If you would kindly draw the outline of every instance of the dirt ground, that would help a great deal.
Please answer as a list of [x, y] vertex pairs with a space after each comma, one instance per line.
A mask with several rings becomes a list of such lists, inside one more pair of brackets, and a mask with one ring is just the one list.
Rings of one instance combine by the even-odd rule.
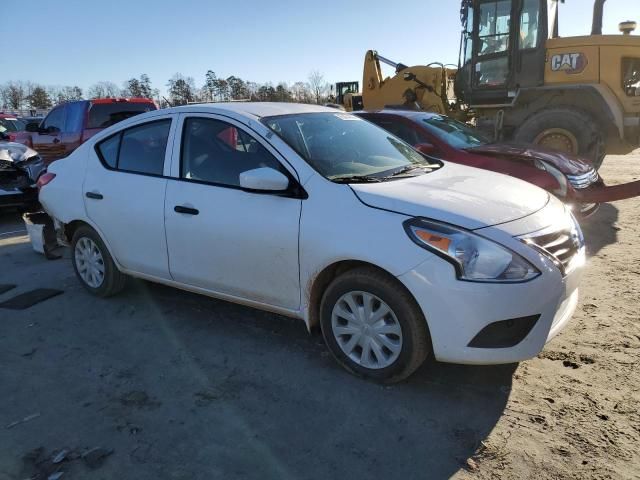
[[[93, 299], [76, 281], [68, 257], [50, 262], [32, 251], [17, 215], [0, 215], [0, 284], [16, 284], [16, 288], [0, 295], [0, 302], [35, 288], [57, 288], [64, 293], [24, 310], [0, 310], [0, 480], [46, 479], [63, 471], [62, 479], [312, 479], [335, 478], [586, 479], [624, 479], [640, 477], [640, 198], [603, 206], [584, 226], [589, 252], [579, 308], [570, 324], [537, 358], [515, 365], [482, 368], [428, 363], [403, 384], [385, 387], [352, 377], [335, 365], [318, 335], [308, 335], [301, 322], [135, 280], [121, 295], [108, 300]], [[601, 172], [609, 184], [640, 179], [640, 154], [608, 158]]]

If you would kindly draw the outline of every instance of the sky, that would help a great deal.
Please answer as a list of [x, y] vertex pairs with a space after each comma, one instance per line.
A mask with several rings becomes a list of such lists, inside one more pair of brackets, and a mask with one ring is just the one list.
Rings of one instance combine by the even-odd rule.
[[[369, 0], [273, 1], [165, 0], [58, 0], [54, 2], [35, 0], [29, 4], [29, 13], [11, 21], [10, 9], [3, 9], [3, 38], [6, 43], [0, 55], [0, 84], [13, 80], [30, 81], [46, 85], [77, 85], [85, 89], [98, 81], [109, 80], [120, 86], [127, 79], [145, 73], [150, 76], [154, 87], [164, 91], [168, 79], [177, 72], [194, 78], [197, 86], [203, 85], [205, 72], [211, 68], [220, 77], [235, 76], [260, 83], [305, 81], [312, 70], [320, 71], [328, 82], [362, 80], [362, 68], [365, 52], [372, 48], [389, 59], [409, 65], [426, 64], [434, 61], [457, 63], [460, 33], [459, 0], [407, 0], [397, 1]], [[590, 33], [593, 0], [568, 0], [561, 10], [560, 34], [566, 36]], [[640, 0], [608, 0], [605, 6], [604, 33], [618, 33], [618, 22], [629, 19], [640, 22]]]

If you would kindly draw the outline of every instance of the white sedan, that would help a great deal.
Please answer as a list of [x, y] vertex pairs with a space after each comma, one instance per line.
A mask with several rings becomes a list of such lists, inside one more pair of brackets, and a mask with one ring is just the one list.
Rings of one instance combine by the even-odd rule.
[[67, 158], [53, 163], [41, 181], [40, 201], [53, 218], [60, 237], [71, 245], [73, 266], [81, 283], [93, 294], [106, 298], [122, 289], [128, 275], [302, 319], [309, 329], [320, 325], [326, 344], [339, 363], [355, 374], [390, 383], [408, 377], [429, 355], [446, 362], [481, 364], [515, 362], [535, 356], [566, 323], [576, 308], [579, 278], [586, 252], [580, 228], [561, 202], [539, 188], [506, 176], [427, 158], [393, 135], [351, 114], [319, 106], [265, 103], [192, 105], [151, 112], [126, 120], [96, 135]]

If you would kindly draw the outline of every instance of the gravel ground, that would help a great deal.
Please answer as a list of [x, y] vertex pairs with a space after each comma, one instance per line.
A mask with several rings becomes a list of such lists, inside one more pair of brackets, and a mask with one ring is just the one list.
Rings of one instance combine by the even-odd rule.
[[[135, 280], [122, 295], [105, 301], [92, 298], [76, 281], [68, 258], [51, 262], [32, 252], [16, 215], [0, 215], [0, 284], [14, 283], [17, 288], [0, 295], [0, 302], [33, 288], [60, 288], [64, 293], [25, 310], [0, 310], [0, 479], [47, 478], [52, 472], [64, 472], [62, 479], [166, 479], [258, 478], [262, 479], [391, 478], [640, 478], [639, 360], [640, 356], [640, 198], [603, 206], [584, 226], [590, 257], [583, 284], [580, 307], [570, 325], [537, 358], [517, 365], [482, 368], [428, 363], [405, 383], [387, 388], [355, 378], [341, 370], [329, 356], [319, 335], [308, 335], [301, 322]], [[611, 184], [640, 178], [640, 154], [608, 158], [601, 174]]]

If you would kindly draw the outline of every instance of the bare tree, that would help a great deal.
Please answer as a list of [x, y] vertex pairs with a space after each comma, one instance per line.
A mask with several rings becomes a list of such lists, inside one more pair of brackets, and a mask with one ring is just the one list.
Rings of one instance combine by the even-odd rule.
[[316, 70], [310, 72], [308, 79], [311, 92], [317, 104], [321, 104], [324, 97], [325, 97], [328, 89], [328, 85], [324, 78], [323, 74]]
[[8, 108], [16, 110], [22, 108], [26, 98], [24, 84], [21, 82], [11, 81], [1, 87], [0, 91], [0, 95], [2, 98], [2, 104]]
[[118, 88], [116, 84], [110, 81], [101, 81], [89, 87], [88, 94], [88, 98], [111, 98], [118, 97], [121, 93], [120, 89]]
[[291, 89], [292, 97], [295, 102], [302, 103], [311, 103], [312, 99], [310, 88], [308, 84], [304, 82], [298, 81], [292, 85]]

